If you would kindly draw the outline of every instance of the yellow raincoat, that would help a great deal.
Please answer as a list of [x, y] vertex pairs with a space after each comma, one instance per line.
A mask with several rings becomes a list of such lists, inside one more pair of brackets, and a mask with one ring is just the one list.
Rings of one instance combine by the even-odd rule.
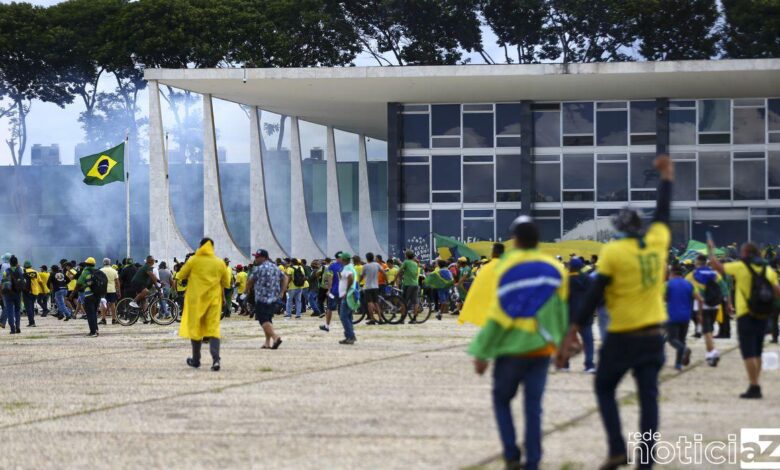
[[214, 248], [212, 243], [208, 242], [197, 250], [195, 254], [184, 265], [178, 275], [179, 279], [187, 280], [186, 297], [178, 336], [195, 340], [201, 340], [205, 337], [220, 338], [220, 319], [224, 296], [224, 289], [229, 287], [230, 281], [224, 262], [214, 254]]

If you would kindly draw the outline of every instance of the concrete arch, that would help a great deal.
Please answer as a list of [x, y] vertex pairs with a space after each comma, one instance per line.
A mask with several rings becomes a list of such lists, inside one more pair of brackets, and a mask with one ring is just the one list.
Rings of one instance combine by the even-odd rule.
[[159, 91], [159, 86], [157, 80], [149, 80], [149, 116], [150, 174], [149, 179], [150, 189], [155, 195], [150, 201], [150, 251], [157, 259], [171, 261], [175, 257], [183, 261], [186, 254], [193, 251], [179, 230], [171, 207], [168, 172], [168, 162], [164, 139]]
[[367, 153], [365, 135], [361, 134], [359, 136], [358, 186], [359, 190], [358, 206], [359, 216], [359, 248], [363, 254], [370, 252], [387, 257], [386, 250], [382, 248], [377, 238], [374, 226], [370, 203], [370, 193], [367, 163]]
[[292, 149], [290, 157], [291, 191], [291, 256], [310, 260], [324, 258], [325, 256], [320, 250], [312, 236], [307, 218], [303, 188], [303, 183], [299, 121], [297, 117], [291, 117], [291, 143]]
[[250, 151], [250, 236], [252, 250], [266, 249], [273, 258], [288, 256], [274, 234], [269, 215], [265, 186], [263, 160], [263, 154], [261, 142], [261, 123], [258, 115], [259, 109], [253, 105], [250, 114], [250, 138], [251, 142]]
[[241, 252], [234, 240], [227, 225], [222, 202], [219, 162], [217, 152], [212, 96], [208, 94], [203, 94], [203, 116], [204, 138], [203, 160], [204, 234], [214, 240], [215, 251], [219, 257], [229, 257], [232, 262], [245, 264], [248, 259], [248, 255]]
[[327, 193], [327, 244], [328, 256], [333, 256], [338, 251], [346, 251], [355, 252], [355, 248], [352, 247], [346, 236], [342, 219], [341, 214], [335, 143], [334, 126], [327, 126], [327, 159], [326, 163]]

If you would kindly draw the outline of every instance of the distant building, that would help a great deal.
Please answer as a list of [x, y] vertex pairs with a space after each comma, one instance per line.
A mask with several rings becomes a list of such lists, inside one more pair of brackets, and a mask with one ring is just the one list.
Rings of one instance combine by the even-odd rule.
[[31, 149], [31, 165], [43, 166], [60, 165], [60, 150], [58, 144], [44, 145], [38, 144], [34, 144]]
[[310, 150], [310, 157], [308, 158], [315, 160], [324, 160], [324, 152], [323, 148], [315, 147]]
[[227, 161], [227, 149], [224, 147], [218, 147], [217, 150], [218, 161], [222, 163], [228, 162]]

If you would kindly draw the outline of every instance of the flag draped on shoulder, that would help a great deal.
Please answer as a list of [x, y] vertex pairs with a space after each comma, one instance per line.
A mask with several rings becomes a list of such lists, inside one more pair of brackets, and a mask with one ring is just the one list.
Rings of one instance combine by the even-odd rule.
[[117, 181], [124, 181], [125, 176], [124, 167], [124, 145], [126, 144], [122, 143], [114, 147], [96, 154], [80, 158], [80, 167], [85, 177], [83, 182], [88, 185], [95, 185], [100, 186]]
[[541, 351], [552, 352], [560, 343], [568, 327], [568, 278], [560, 265], [555, 259], [536, 250], [513, 250], [503, 256], [495, 267], [495, 272], [484, 278], [492, 284], [485, 287], [482, 297], [484, 302], [482, 306], [487, 312], [484, 325], [469, 347], [469, 353], [481, 359], [491, 359], [501, 356], [521, 355]]
[[459, 324], [470, 323], [480, 327], [484, 326], [489, 308], [496, 295], [496, 274], [495, 270], [498, 263], [498, 259], [493, 259], [482, 267], [478, 272], [470, 288], [458, 318]]

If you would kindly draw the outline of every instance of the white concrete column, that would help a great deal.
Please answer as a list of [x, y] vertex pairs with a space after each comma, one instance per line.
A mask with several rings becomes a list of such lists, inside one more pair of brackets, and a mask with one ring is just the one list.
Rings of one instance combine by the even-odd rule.
[[359, 226], [359, 247], [362, 256], [368, 252], [381, 255], [386, 258], [386, 252], [381, 246], [377, 238], [374, 226], [370, 203], [370, 193], [367, 162], [367, 155], [365, 135], [360, 134], [359, 139], [358, 184], [359, 192], [358, 196]]
[[227, 257], [235, 264], [245, 264], [249, 259], [248, 254], [241, 253], [230, 233], [224, 213], [221, 197], [221, 187], [219, 173], [219, 165], [216, 142], [216, 135], [214, 121], [212, 96], [208, 94], [203, 94], [203, 118], [204, 138], [203, 159], [204, 235], [214, 240], [214, 246], [216, 255], [221, 258]]
[[180, 232], [176, 224], [170, 202], [168, 171], [168, 165], [162, 121], [158, 81], [151, 79], [148, 83], [149, 103], [149, 134], [150, 156], [149, 181], [150, 193], [155, 195], [150, 198], [150, 253], [160, 260], [172, 261], [174, 257], [183, 260], [187, 253], [193, 251]]
[[334, 129], [332, 126], [328, 126], [326, 131], [327, 133], [327, 160], [326, 164], [327, 192], [327, 255], [332, 256], [338, 251], [348, 251], [355, 254], [355, 249], [351, 247], [345, 232], [341, 214], [337, 166]]
[[290, 158], [291, 188], [291, 256], [310, 260], [323, 258], [324, 254], [320, 250], [312, 237], [306, 214], [305, 199], [304, 197], [299, 122], [298, 117], [291, 117], [291, 142], [292, 146]]
[[250, 230], [251, 250], [266, 249], [272, 258], [289, 256], [283, 250], [272, 229], [267, 203], [264, 178], [263, 157], [261, 143], [261, 124], [258, 114], [258, 108], [253, 106], [250, 111]]

